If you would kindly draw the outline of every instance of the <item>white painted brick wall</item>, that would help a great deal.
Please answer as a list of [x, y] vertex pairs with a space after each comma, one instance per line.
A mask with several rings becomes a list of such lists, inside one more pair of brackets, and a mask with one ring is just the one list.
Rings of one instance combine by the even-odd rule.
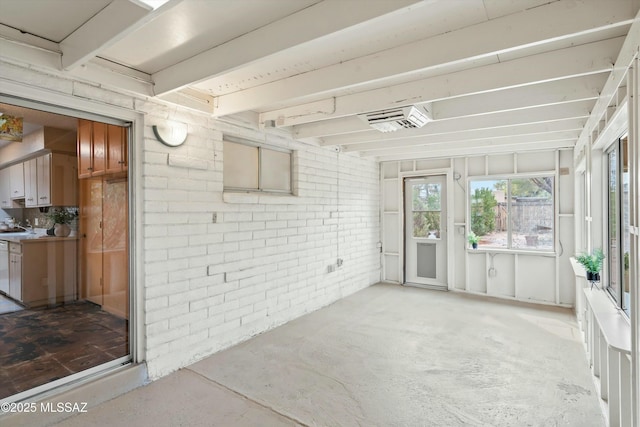
[[[133, 142], [136, 147], [142, 146], [142, 154], [130, 168], [133, 175], [140, 175], [142, 192], [135, 195], [142, 200], [143, 212], [139, 212], [144, 238], [141, 243], [144, 272], [136, 286], [143, 288], [144, 302], [145, 355], [151, 378], [157, 378], [215, 352], [328, 304], [372, 284], [379, 277], [380, 261], [376, 244], [379, 239], [379, 190], [378, 165], [372, 161], [300, 143], [276, 134], [264, 135], [260, 130], [224, 123], [197, 113], [64, 78], [9, 64], [0, 64], [6, 72], [2, 77], [73, 97], [96, 100], [98, 114], [100, 102], [145, 113], [144, 140]], [[223, 133], [273, 144], [294, 150], [294, 196], [223, 194]], [[187, 123], [190, 135], [184, 145], [174, 148], [164, 146], [155, 139], [151, 127], [168, 119]], [[328, 265], [335, 265], [338, 258], [344, 259], [344, 265], [329, 274]]]

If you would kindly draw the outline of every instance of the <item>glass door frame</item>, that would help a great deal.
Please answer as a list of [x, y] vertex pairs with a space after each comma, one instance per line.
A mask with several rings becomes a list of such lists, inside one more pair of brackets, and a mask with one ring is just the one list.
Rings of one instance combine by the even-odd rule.
[[431, 176], [444, 175], [447, 189], [446, 206], [447, 213], [443, 221], [447, 229], [446, 247], [447, 265], [447, 290], [453, 289], [455, 283], [455, 271], [453, 262], [455, 250], [454, 243], [455, 232], [454, 223], [454, 194], [452, 189], [454, 189], [453, 168], [444, 168], [440, 169], [432, 169], [419, 172], [411, 171], [398, 173], [398, 180], [399, 226], [398, 231], [399, 235], [399, 252], [401, 263], [399, 282], [404, 285], [406, 281], [406, 225], [404, 203], [405, 198], [404, 183], [406, 178], [418, 178], [422, 177], [427, 178]]
[[128, 178], [129, 204], [128, 208], [129, 238], [128, 272], [129, 284], [129, 316], [128, 329], [129, 351], [127, 355], [59, 379], [1, 399], [0, 403], [23, 401], [56, 392], [56, 390], [65, 391], [72, 387], [78, 386], [110, 373], [121, 370], [125, 366], [134, 363], [139, 363], [145, 359], [143, 342], [144, 332], [142, 286], [139, 287], [137, 278], [141, 277], [142, 265], [142, 245], [136, 245], [136, 241], [142, 241], [142, 216], [137, 216], [135, 211], [142, 212], [142, 199], [135, 196], [142, 193], [142, 184], [141, 169], [136, 167], [137, 159], [142, 158], [142, 144], [135, 141], [144, 141], [144, 117], [141, 113], [91, 101], [79, 99], [65, 94], [48, 92], [39, 88], [28, 87], [17, 83], [4, 82], [0, 98], [0, 103], [10, 104], [26, 108], [123, 126], [127, 128]]

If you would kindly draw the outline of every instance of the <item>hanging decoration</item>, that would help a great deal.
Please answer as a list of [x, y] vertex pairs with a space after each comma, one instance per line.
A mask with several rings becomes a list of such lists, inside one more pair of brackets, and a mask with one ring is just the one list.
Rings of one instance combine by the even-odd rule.
[[23, 134], [23, 117], [17, 117], [11, 116], [1, 113], [0, 114], [0, 140], [3, 140], [15, 142], [22, 142]]

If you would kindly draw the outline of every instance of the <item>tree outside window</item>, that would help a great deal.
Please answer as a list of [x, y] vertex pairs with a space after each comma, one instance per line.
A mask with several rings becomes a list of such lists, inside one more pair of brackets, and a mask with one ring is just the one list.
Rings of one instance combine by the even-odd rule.
[[516, 249], [529, 250], [554, 250], [554, 221], [555, 215], [553, 194], [554, 188], [554, 177], [544, 176], [543, 177], [484, 180], [470, 180], [470, 229], [481, 238], [478, 246], [488, 248]]

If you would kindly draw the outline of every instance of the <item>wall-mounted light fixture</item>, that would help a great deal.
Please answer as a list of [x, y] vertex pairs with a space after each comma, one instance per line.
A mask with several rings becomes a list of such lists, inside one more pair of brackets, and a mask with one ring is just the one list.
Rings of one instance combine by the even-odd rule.
[[184, 143], [187, 137], [187, 125], [183, 123], [171, 121], [167, 121], [164, 125], [153, 125], [152, 127], [154, 134], [159, 141], [168, 146], [173, 147], [179, 146]]

